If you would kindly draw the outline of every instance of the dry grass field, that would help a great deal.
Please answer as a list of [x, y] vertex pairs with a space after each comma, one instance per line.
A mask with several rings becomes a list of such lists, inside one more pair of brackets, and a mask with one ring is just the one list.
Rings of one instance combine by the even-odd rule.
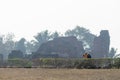
[[118, 69], [49, 69], [33, 68], [29, 69], [23, 68], [0, 68], [0, 80], [120, 80], [120, 70]]

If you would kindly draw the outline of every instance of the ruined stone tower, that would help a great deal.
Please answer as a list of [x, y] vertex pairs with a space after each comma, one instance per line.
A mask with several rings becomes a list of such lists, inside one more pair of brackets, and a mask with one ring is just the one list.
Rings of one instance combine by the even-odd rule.
[[93, 44], [92, 57], [95, 58], [103, 58], [107, 57], [107, 56], [109, 52], [110, 40], [109, 31], [107, 30], [103, 30], [99, 33], [101, 34], [97, 37], [95, 37]]

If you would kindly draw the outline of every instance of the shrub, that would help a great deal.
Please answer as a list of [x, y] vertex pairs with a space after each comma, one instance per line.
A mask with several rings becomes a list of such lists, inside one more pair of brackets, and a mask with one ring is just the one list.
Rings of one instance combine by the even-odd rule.
[[29, 67], [32, 67], [32, 62], [28, 60], [24, 59], [15, 58], [13, 59], [9, 59], [7, 63], [7, 66], [12, 67], [27, 67], [25, 68]]
[[87, 59], [71, 58], [43, 58], [31, 60], [25, 59], [13, 58], [15, 59], [8, 59], [7, 63], [5, 60], [5, 62], [1, 62], [0, 67], [3, 67], [1, 66], [5, 67], [9, 66], [10, 67], [19, 67], [28, 68], [35, 67], [50, 68], [71, 68], [84, 69], [84, 68], [88, 69], [103, 68], [108, 68], [106, 69], [111, 68], [120, 68], [120, 58], [114, 58], [116, 59], [107, 58], [95, 59], [91, 58], [93, 59]]
[[76, 68], [79, 69], [86, 68], [87, 69], [91, 69], [96, 68], [96, 64], [95, 66], [93, 59], [85, 59], [81, 61], [81, 62], [77, 64]]
[[114, 62], [113, 66], [116, 68], [120, 68], [120, 58], [115, 58], [113, 62]]

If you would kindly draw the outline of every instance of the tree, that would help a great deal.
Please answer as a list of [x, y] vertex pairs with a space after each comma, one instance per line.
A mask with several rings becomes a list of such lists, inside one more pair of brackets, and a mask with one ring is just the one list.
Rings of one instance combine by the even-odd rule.
[[65, 36], [73, 36], [78, 37], [76, 38], [84, 43], [84, 47], [91, 48], [93, 44], [93, 42], [95, 35], [94, 35], [91, 33], [90, 32], [88, 29], [78, 26], [75, 27], [75, 28], [71, 30], [67, 30], [65, 33]]
[[4, 36], [0, 36], [0, 54], [3, 54], [5, 50], [5, 47], [3, 39]]
[[19, 50], [23, 52], [25, 55], [26, 51], [26, 47], [25, 45], [26, 39], [25, 38], [21, 38], [18, 42], [16, 42], [15, 50]]
[[26, 44], [26, 51], [28, 54], [32, 54], [31, 53], [36, 51], [37, 50], [36, 46], [37, 42], [35, 40], [31, 40], [29, 43], [29, 40]]
[[68, 36], [76, 36], [79, 40], [83, 40], [84, 39], [84, 35], [87, 33], [89, 33], [89, 30], [79, 26], [77, 26], [72, 30], [70, 30], [66, 31], [65, 35]]
[[3, 59], [3, 54], [0, 54], [0, 61], [4, 60]]
[[12, 32], [11, 34], [7, 34], [4, 40], [5, 49], [7, 52], [8, 53], [12, 52], [10, 51], [13, 50], [15, 47], [15, 43], [13, 39], [14, 39], [15, 36]]
[[44, 43], [55, 38], [59, 37], [60, 35], [57, 31], [52, 33], [52, 35], [48, 30], [44, 30], [46, 31], [43, 31], [39, 33], [35, 36], [33, 37], [37, 40], [32, 40], [29, 42], [28, 40], [26, 44], [26, 49], [27, 53], [29, 53], [36, 52], [42, 43]]
[[10, 59], [19, 58], [23, 58], [24, 56], [23, 52], [22, 52], [19, 50], [11, 50], [13, 51], [9, 54], [8, 58]]
[[47, 42], [49, 39], [50, 41], [51, 36], [49, 31], [48, 30], [44, 30], [46, 31], [43, 31], [39, 33], [35, 36], [33, 37], [38, 41], [36, 42], [35, 43], [35, 48], [38, 49], [41, 44]]
[[43, 31], [37, 34], [38, 35], [33, 37], [40, 43], [40, 44], [45, 42], [49, 40], [51, 37], [50, 36], [50, 32], [49, 34], [48, 30], [44, 30], [46, 31]]
[[117, 49], [116, 49], [112, 47], [108, 55], [108, 57], [113, 58], [114, 57], [116, 52], [117, 52]]
[[12, 50], [15, 48], [15, 44], [14, 40], [13, 40], [15, 36], [14, 35], [13, 33], [7, 33], [9, 34], [0, 36], [0, 54], [4, 55], [3, 56], [3, 58], [5, 61], [8, 57], [8, 55], [11, 51]]
[[56, 38], [60, 36], [58, 32], [54, 32], [51, 36], [52, 39]]

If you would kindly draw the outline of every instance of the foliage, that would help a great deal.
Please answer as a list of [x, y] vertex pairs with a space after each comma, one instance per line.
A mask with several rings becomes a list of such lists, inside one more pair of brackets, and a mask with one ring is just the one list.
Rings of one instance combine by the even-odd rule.
[[23, 58], [24, 56], [23, 52], [22, 52], [19, 50], [13, 50], [8, 56], [9, 59], [18, 58]]
[[38, 34], [33, 37], [36, 39], [31, 41], [35, 43], [31, 44], [34, 48], [34, 50], [36, 50], [37, 52], [37, 50], [41, 44], [46, 42], [51, 39], [51, 35], [49, 31], [48, 30], [42, 31], [38, 33]]
[[114, 57], [116, 52], [117, 52], [117, 49], [113, 48], [111, 48], [110, 53], [109, 51], [108, 57], [113, 58]]
[[51, 34], [51, 38], [53, 39], [59, 37], [61, 35], [57, 32], [55, 32]]
[[101, 69], [105, 68], [109, 69], [114, 68], [120, 68], [120, 58], [116, 58], [114, 59], [110, 58], [96, 59], [82, 59], [76, 58], [72, 59], [68, 58], [69, 59], [63, 58], [43, 58], [31, 60], [25, 59], [15, 58], [13, 59], [8, 59], [7, 63], [5, 62], [0, 62], [0, 67], [15, 67], [30, 68], [34, 67], [49, 68], [70, 68], [85, 69]]
[[26, 45], [26, 52], [27, 54], [31, 54], [33, 52], [37, 51], [36, 44], [37, 46], [37, 42], [33, 40], [29, 41], [31, 42], [27, 41], [25, 47]]
[[16, 42], [15, 50], [19, 50], [23, 52], [25, 54], [26, 53], [26, 49], [25, 45], [26, 39], [25, 38], [21, 38], [18, 42]]
[[3, 59], [6, 60], [8, 56], [8, 55], [11, 51], [12, 50], [16, 47], [15, 46], [14, 37], [15, 37], [13, 33], [9, 33], [6, 35], [0, 35], [0, 54], [4, 55], [3, 56]]
[[39, 45], [43, 43], [48, 41], [50, 38], [50, 32], [49, 34], [48, 30], [44, 30], [46, 31], [43, 31], [39, 33], [35, 36], [34, 37], [39, 43]]
[[96, 36], [91, 33], [90, 32], [89, 30], [83, 27], [77, 26], [77, 27], [71, 30], [67, 30], [65, 33], [66, 36], [74, 36], [78, 38], [78, 40], [82, 41], [83, 43], [84, 41], [84, 46], [86, 47], [90, 46], [88, 47], [92, 47], [93, 43], [92, 45], [94, 38]]
[[116, 68], [120, 68], [120, 58], [115, 58], [114, 61], [114, 67]]
[[3, 54], [0, 54], [0, 61], [4, 60], [3, 59]]
[[30, 68], [32, 67], [32, 62], [28, 60], [18, 59], [20, 58], [15, 58], [13, 59], [8, 59], [7, 66], [12, 67], [17, 67]]
[[93, 60], [91, 59], [85, 59], [80, 63], [76, 64], [76, 68], [80, 69], [84, 68], [88, 69], [91, 68], [89, 69], [93, 68], [92, 69], [96, 68], [96, 65], [95, 65]]

